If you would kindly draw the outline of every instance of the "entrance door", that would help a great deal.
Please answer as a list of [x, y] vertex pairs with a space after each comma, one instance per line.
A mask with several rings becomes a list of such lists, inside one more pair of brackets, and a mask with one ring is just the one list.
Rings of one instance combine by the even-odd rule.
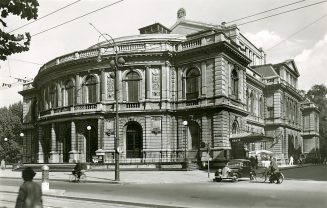
[[127, 158], [142, 158], [142, 151], [143, 147], [142, 136], [142, 129], [140, 125], [136, 123], [132, 123], [127, 126], [126, 135], [126, 154]]
[[192, 122], [192, 120], [189, 124], [189, 129], [188, 136], [192, 137], [187, 140], [191, 143], [188, 146], [188, 157], [191, 161], [195, 162], [199, 162], [200, 160], [199, 147], [200, 149], [200, 137], [201, 139], [200, 129], [199, 125], [195, 122]]

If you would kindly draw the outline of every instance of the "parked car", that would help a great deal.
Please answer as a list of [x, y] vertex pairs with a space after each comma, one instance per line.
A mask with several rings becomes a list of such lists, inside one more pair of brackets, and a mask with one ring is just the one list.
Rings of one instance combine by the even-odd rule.
[[[243, 178], [247, 177], [251, 179], [252, 181], [254, 178], [253, 174], [253, 169], [252, 169], [250, 160], [244, 159], [233, 159], [228, 162], [228, 166], [231, 170], [231, 173], [229, 173], [233, 176], [237, 176], [237, 180], [239, 178]], [[219, 174], [219, 170], [217, 170], [216, 173], [217, 173], [216, 176], [220, 175]], [[221, 168], [220, 171], [221, 173]]]

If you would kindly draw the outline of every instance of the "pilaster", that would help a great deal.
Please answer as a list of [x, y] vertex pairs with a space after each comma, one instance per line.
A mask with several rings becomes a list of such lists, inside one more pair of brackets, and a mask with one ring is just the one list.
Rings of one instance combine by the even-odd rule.
[[51, 144], [50, 161], [48, 162], [53, 163], [58, 163], [59, 161], [59, 155], [57, 151], [56, 138], [55, 123], [52, 123], [51, 128]]
[[43, 133], [42, 128], [40, 125], [38, 128], [38, 151], [37, 155], [38, 155], [37, 163], [44, 163], [44, 159], [43, 144], [44, 143], [43, 138]]

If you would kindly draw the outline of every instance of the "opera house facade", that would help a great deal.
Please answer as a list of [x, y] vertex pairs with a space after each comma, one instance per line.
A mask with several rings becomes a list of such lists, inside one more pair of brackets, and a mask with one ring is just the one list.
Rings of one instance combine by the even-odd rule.
[[[72, 163], [73, 161], [113, 163], [115, 158], [115, 141], [120, 149], [120, 163], [137, 164], [152, 164], [163, 162], [169, 165], [185, 162], [200, 164], [210, 158], [211, 162], [247, 157], [250, 151], [271, 150], [281, 163], [286, 162], [291, 155], [302, 154], [308, 156], [316, 154], [319, 149], [318, 109], [314, 104], [304, 99], [297, 88], [298, 71], [293, 59], [277, 64], [266, 64], [264, 51], [258, 48], [242, 35], [237, 25], [213, 25], [185, 19], [185, 10], [179, 9], [176, 24], [168, 28], [158, 23], [139, 29], [140, 35], [123, 37], [101, 42], [86, 49], [54, 58], [42, 66], [33, 82], [25, 84], [21, 93], [24, 100], [24, 163]], [[111, 61], [124, 60], [113, 65]], [[119, 137], [116, 141], [116, 131]]]

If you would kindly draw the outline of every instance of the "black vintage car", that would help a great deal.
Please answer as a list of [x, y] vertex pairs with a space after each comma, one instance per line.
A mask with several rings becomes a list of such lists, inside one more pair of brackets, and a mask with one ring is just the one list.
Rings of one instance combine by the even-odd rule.
[[249, 180], [254, 180], [255, 176], [255, 174], [251, 166], [251, 164], [250, 160], [244, 159], [233, 159], [228, 162], [227, 165], [230, 170], [227, 174], [224, 175], [223, 170], [224, 169], [219, 169], [216, 171], [214, 181], [221, 182], [219, 181], [226, 180], [230, 179], [228, 180], [236, 181], [240, 178], [244, 178], [247, 177], [251, 179]]
[[250, 176], [251, 171], [252, 169], [250, 160], [244, 159], [233, 159], [228, 162], [228, 166], [232, 171], [233, 173], [237, 175], [238, 179], [239, 178], [249, 177], [252, 180]]

